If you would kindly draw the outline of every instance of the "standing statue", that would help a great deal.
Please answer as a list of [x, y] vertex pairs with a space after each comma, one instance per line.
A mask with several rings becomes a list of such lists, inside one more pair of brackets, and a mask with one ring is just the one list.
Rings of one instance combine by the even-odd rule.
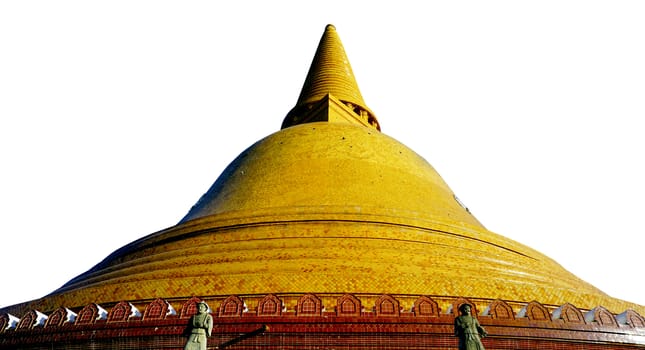
[[454, 326], [455, 336], [459, 337], [459, 350], [483, 350], [485, 349], [480, 339], [487, 335], [486, 331], [482, 328], [476, 318], [471, 315], [471, 306], [468, 304], [463, 304], [459, 308], [460, 314], [461, 315], [455, 318]]
[[198, 313], [192, 316], [191, 317], [188, 326], [188, 331], [190, 332], [188, 340], [183, 350], [207, 350], [207, 339], [211, 334], [213, 326], [213, 321], [212, 317], [208, 312], [208, 305], [202, 301], [197, 303]]

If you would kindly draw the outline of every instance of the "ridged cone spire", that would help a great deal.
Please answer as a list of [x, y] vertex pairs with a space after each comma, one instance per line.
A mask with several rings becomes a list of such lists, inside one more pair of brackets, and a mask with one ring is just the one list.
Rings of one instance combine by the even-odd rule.
[[296, 105], [289, 113], [283, 122], [282, 128], [308, 122], [307, 114], [311, 110], [313, 105], [325, 99], [328, 94], [347, 106], [364, 119], [369, 119], [369, 123], [379, 130], [378, 123], [363, 99], [350, 64], [343, 46], [334, 26], [329, 23], [325, 29], [314, 57]]

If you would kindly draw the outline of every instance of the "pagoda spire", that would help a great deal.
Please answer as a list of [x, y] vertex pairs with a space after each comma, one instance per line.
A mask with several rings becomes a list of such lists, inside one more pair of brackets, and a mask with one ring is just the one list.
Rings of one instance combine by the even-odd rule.
[[[318, 121], [340, 121], [367, 126], [381, 130], [376, 118], [366, 105], [361, 94], [352, 69], [343, 46], [334, 26], [328, 23], [322, 36], [297, 102], [293, 109], [288, 113], [283, 122], [282, 129], [304, 123]], [[337, 113], [344, 111], [343, 115], [334, 117], [330, 115], [332, 109]], [[335, 102], [335, 108], [330, 108], [329, 104]]]

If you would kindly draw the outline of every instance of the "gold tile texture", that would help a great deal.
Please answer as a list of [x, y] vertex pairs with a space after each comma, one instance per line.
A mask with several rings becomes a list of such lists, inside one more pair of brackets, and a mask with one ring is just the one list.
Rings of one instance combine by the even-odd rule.
[[[178, 225], [145, 237], [120, 249], [89, 271], [77, 277], [51, 295], [22, 306], [45, 311], [62, 307], [81, 307], [90, 303], [113, 304], [122, 301], [188, 298], [196, 296], [261, 295], [334, 294], [448, 296], [560, 305], [570, 303], [584, 310], [601, 305], [615, 313], [631, 308], [645, 315], [645, 307], [612, 298], [575, 276], [541, 253], [489, 231], [457, 201], [451, 189], [427, 161], [401, 143], [371, 127], [341, 121], [354, 110], [345, 108], [357, 104], [366, 109], [347, 59], [334, 28], [327, 26], [298, 103], [306, 111], [307, 104], [324, 101], [338, 105], [325, 109], [327, 122], [296, 123], [262, 139], [238, 156]], [[357, 118], [364, 118], [362, 109]]]

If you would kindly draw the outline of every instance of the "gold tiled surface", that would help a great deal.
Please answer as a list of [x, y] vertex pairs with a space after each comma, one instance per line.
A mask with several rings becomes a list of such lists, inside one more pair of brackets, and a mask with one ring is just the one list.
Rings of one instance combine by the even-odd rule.
[[[286, 128], [260, 141], [244, 152], [230, 165], [179, 225], [149, 236], [125, 247], [94, 270], [80, 276], [50, 296], [21, 306], [46, 311], [61, 307], [80, 307], [88, 304], [198, 296], [261, 295], [272, 293], [312, 293], [327, 295], [336, 293], [456, 296], [561, 305], [567, 302], [588, 310], [600, 304], [616, 314], [630, 308], [645, 315], [645, 307], [612, 298], [568, 272], [552, 260], [523, 245], [488, 231], [456, 201], [451, 190], [430, 164], [403, 144], [371, 128], [345, 124], [315, 122]], [[365, 106], [343, 48], [333, 27], [327, 27], [299, 100], [299, 105], [316, 102], [329, 93], [342, 101]]]
[[331, 207], [356, 208], [360, 211], [369, 214], [372, 208], [384, 208], [392, 211], [393, 218], [399, 216], [398, 212], [412, 212], [453, 223], [481, 226], [475, 218], [459, 205], [449, 187], [428, 162], [403, 144], [375, 130], [353, 125], [318, 122], [294, 126], [277, 132], [260, 141], [244, 152], [227, 168], [216, 182], [189, 213], [184, 221], [215, 214], [237, 211], [253, 211], [259, 208]]
[[121, 263], [102, 271], [94, 277], [89, 277], [67, 292], [46, 298], [39, 309], [80, 306], [93, 302], [99, 303], [132, 300], [213, 295], [288, 293], [358, 293], [463, 296], [480, 298], [525, 301], [535, 300], [545, 304], [559, 305], [569, 302], [585, 310], [601, 305], [616, 313], [631, 308], [643, 313], [642, 307], [611, 298], [567, 272], [554, 262], [518, 244], [501, 248], [495, 235], [486, 231], [478, 232], [477, 239], [488, 238], [492, 244], [476, 240], [467, 232], [445, 233], [434, 230], [384, 224], [346, 221], [294, 222], [287, 225], [251, 225], [234, 229], [211, 232], [131, 252]]
[[387, 136], [369, 129], [345, 124], [312, 123], [287, 128], [260, 141], [233, 162], [181, 224], [147, 237], [124, 248], [122, 254], [111, 257], [95, 271], [82, 275], [53, 295], [33, 304], [45, 309], [130, 300], [215, 295], [289, 293], [357, 293], [459, 296], [520, 301], [559, 305], [568, 302], [586, 310], [601, 305], [616, 313], [632, 308], [645, 314], [643, 307], [611, 298], [536, 251], [487, 230], [455, 200], [452, 191], [426, 161], [408, 148]]

